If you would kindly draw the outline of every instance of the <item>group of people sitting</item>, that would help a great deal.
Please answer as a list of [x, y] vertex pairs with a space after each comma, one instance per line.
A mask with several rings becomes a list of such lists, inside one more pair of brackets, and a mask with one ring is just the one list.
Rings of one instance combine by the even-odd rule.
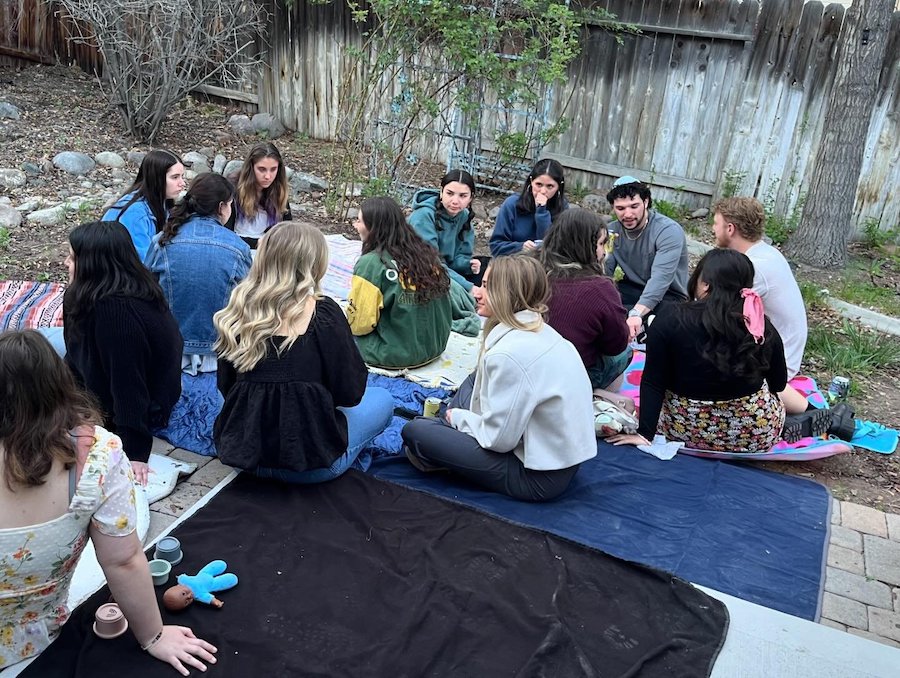
[[[321, 292], [330, 250], [318, 227], [289, 220], [285, 166], [275, 146], [259, 144], [233, 181], [213, 173], [197, 176], [181, 200], [185, 169], [175, 153], [154, 150], [145, 157], [134, 185], [99, 221], [76, 227], [69, 236], [69, 283], [64, 300], [65, 363], [37, 331], [11, 332], [0, 337], [0, 383], [6, 402], [0, 422], [0, 668], [42, 651], [66, 620], [65, 598], [72, 571], [88, 536], [95, 542], [98, 559], [141, 647], [184, 673], [214, 660], [215, 649], [186, 628], [162, 625], [136, 534], [133, 482], [146, 483], [153, 433], [166, 424], [190, 377], [214, 373], [222, 397], [212, 436], [222, 463], [288, 483], [318, 483], [341, 476], [390, 421], [394, 402], [387, 390], [367, 386], [367, 366], [410, 367], [428, 363], [443, 353], [450, 331], [451, 285], [470, 295], [484, 324], [477, 367], [437, 418], [415, 418], [402, 429], [406, 456], [419, 470], [453, 472], [489, 490], [532, 502], [554, 499], [568, 488], [581, 463], [597, 455], [592, 390], [617, 388], [633, 354], [630, 342], [646, 328], [646, 356], [638, 434], [613, 437], [612, 442], [646, 444], [657, 433], [702, 449], [764, 451], [786, 434], [812, 433], [819, 419], [809, 415], [793, 429], [784, 425], [785, 407], [801, 409], [787, 387], [802, 352], [805, 318], [803, 306], [781, 308], [790, 271], [778, 252], [761, 243], [761, 210], [754, 199], [729, 199], [715, 206], [716, 249], [704, 256], [688, 280], [685, 238], [680, 225], [652, 210], [648, 186], [630, 177], [617, 181], [607, 197], [618, 219], [607, 227], [598, 214], [567, 205], [562, 167], [552, 159], [537, 162], [518, 193], [503, 202], [490, 242], [492, 258], [475, 256], [471, 203], [476, 183], [466, 171], [452, 170], [436, 188], [419, 191], [410, 217], [389, 197], [364, 200], [354, 225], [363, 243], [345, 310]], [[609, 276], [617, 266], [625, 275], [616, 285]]]

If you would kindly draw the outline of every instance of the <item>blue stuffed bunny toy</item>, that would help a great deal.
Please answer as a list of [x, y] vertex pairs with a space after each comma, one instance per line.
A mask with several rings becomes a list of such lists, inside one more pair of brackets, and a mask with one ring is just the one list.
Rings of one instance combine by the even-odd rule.
[[222, 607], [224, 603], [216, 598], [212, 593], [230, 589], [237, 585], [238, 579], [236, 575], [225, 572], [227, 565], [223, 560], [214, 560], [207, 564], [195, 575], [178, 575], [177, 579], [178, 583], [189, 588], [193, 594], [193, 599], [218, 608]]

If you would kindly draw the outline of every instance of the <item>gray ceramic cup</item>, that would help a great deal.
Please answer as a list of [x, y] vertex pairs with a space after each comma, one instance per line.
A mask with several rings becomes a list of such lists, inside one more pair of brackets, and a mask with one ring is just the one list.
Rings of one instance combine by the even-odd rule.
[[163, 537], [157, 544], [156, 549], [154, 554], [154, 558], [168, 561], [173, 566], [177, 565], [181, 562], [183, 555], [180, 542], [176, 537]]

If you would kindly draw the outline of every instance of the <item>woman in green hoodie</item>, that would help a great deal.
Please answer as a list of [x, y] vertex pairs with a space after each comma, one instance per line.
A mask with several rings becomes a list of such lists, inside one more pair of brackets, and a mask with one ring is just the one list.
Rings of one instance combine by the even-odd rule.
[[437, 249], [451, 279], [456, 281], [470, 293], [482, 267], [482, 262], [473, 255], [475, 238], [472, 226], [472, 214], [469, 209], [474, 194], [475, 184], [471, 175], [466, 171], [457, 169], [446, 174], [441, 181], [439, 189], [422, 189], [416, 192], [413, 201], [413, 212], [408, 218], [408, 222], [422, 239]]

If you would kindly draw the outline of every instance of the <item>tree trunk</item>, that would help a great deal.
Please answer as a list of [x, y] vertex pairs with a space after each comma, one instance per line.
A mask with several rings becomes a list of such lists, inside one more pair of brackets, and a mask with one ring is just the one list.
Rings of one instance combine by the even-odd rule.
[[814, 266], [845, 266], [847, 259], [847, 247], [855, 225], [851, 220], [870, 121], [896, 0], [854, 0], [852, 7], [846, 13], [838, 42], [836, 74], [826, 108], [823, 131], [800, 224], [785, 248], [789, 257]]

